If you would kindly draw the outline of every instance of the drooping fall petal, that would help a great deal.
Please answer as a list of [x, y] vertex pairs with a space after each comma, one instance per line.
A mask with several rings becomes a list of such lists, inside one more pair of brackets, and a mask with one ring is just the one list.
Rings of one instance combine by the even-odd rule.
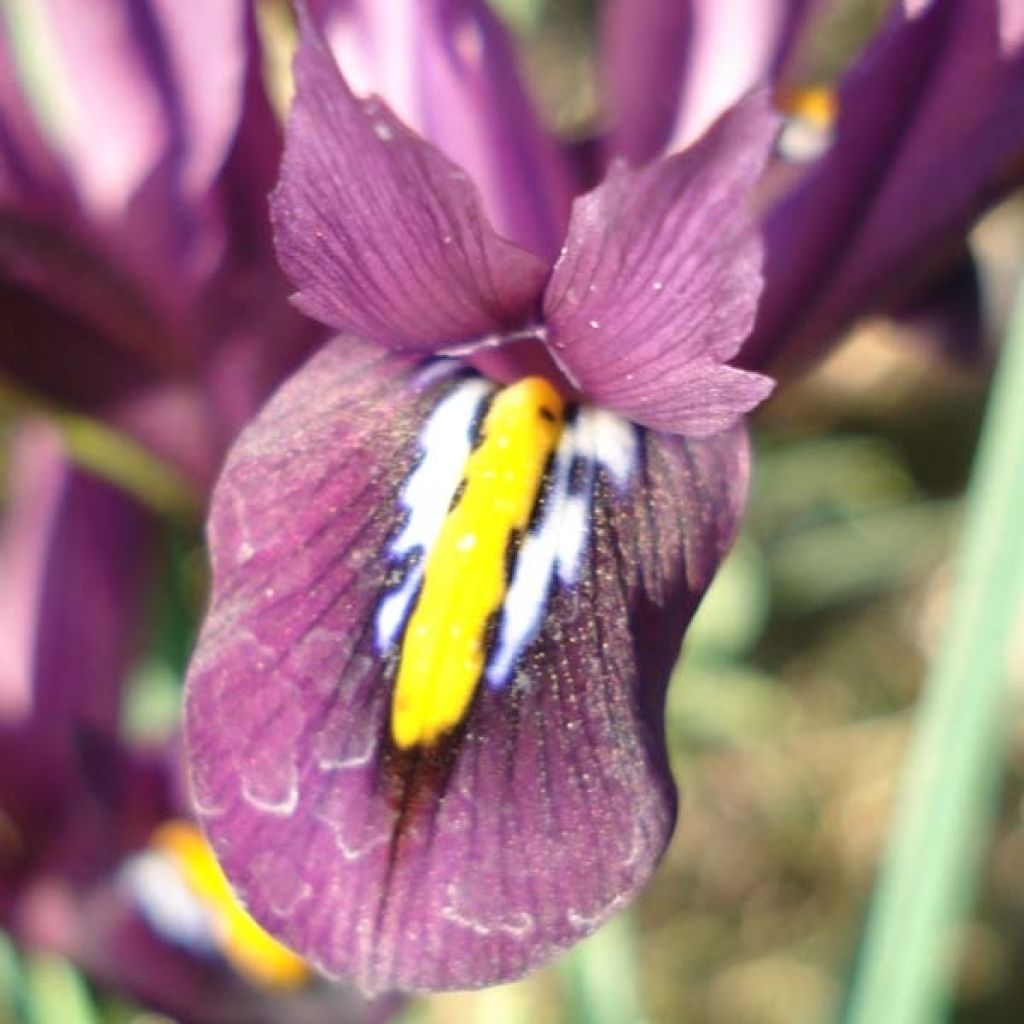
[[486, 221], [473, 186], [463, 171], [401, 123], [379, 98], [357, 99], [343, 80], [322, 35], [301, 7], [301, 42], [295, 65], [297, 96], [290, 115], [281, 182], [273, 197], [273, 215], [281, 264], [298, 288], [296, 300], [305, 313], [339, 329], [353, 332], [394, 348], [432, 352], [529, 324], [535, 317], [546, 268], [536, 256], [497, 235]]
[[229, 878], [261, 924], [323, 969], [372, 989], [473, 987], [515, 977], [591, 931], [637, 892], [659, 859], [674, 821], [675, 797], [666, 762], [662, 717], [664, 690], [686, 623], [735, 531], [747, 474], [746, 440], [738, 429], [702, 441], [647, 433], [611, 414], [583, 407], [567, 414], [528, 527], [512, 547], [500, 613], [486, 633], [487, 668], [459, 719], [434, 743], [402, 747], [395, 736], [395, 676], [401, 667], [410, 605], [440, 570], [433, 559], [441, 527], [487, 474], [468, 470], [470, 454], [505, 444], [479, 432], [501, 400], [488, 382], [442, 362], [422, 366], [347, 337], [330, 344], [286, 384], [236, 444], [214, 496], [210, 529], [214, 595], [187, 683], [187, 734], [196, 807]]
[[761, 285], [761, 248], [749, 199], [774, 137], [776, 121], [763, 94], [753, 94], [724, 116], [705, 137], [687, 151], [636, 171], [616, 164], [602, 184], [575, 202], [568, 236], [545, 295], [544, 308], [551, 350], [570, 379], [588, 398], [649, 427], [692, 436], [709, 435], [732, 424], [771, 392], [769, 380], [724, 365], [736, 354], [752, 326]]

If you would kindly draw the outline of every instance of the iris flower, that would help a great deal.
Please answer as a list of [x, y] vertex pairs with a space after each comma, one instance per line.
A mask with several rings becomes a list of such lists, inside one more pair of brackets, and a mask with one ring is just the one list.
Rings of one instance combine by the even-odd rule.
[[[770, 382], [733, 362], [762, 366], [799, 331], [775, 327], [769, 348], [740, 350], [755, 324], [763, 258], [751, 203], [777, 129], [765, 95], [750, 92], [693, 133], [687, 149], [636, 168], [612, 159], [599, 185], [560, 210], [542, 190], [528, 218], [530, 181], [508, 181], [462, 137], [485, 199], [461, 167], [406, 126], [380, 98], [358, 99], [341, 76], [317, 21], [300, 6], [300, 44], [282, 175], [273, 203], [279, 255], [304, 312], [340, 332], [282, 387], [233, 447], [213, 496], [209, 526], [213, 579], [211, 604], [189, 674], [186, 724], [195, 808], [230, 879], [257, 920], [320, 968], [373, 990], [475, 987], [516, 977], [590, 932], [631, 899], [652, 873], [672, 830], [677, 806], [662, 726], [665, 687], [687, 623], [734, 535], [744, 498], [749, 463], [742, 417], [769, 393]], [[811, 337], [827, 337], [878, 295], [843, 276], [853, 243], [823, 259], [822, 249], [864, 220], [866, 205], [849, 201], [857, 183], [884, 209], [889, 194], [859, 162], [838, 170], [830, 155], [865, 139], [854, 87], [831, 149], [785, 197], [792, 234], [778, 230], [778, 246], [809, 232], [815, 243], [779, 280], [780, 295], [817, 280]], [[966, 5], [941, 2], [895, 20], [875, 55], [920, 54], [920, 35], [948, 30]], [[912, 226], [899, 255], [970, 216], [990, 179], [973, 165], [944, 216]], [[471, 3], [440, 6], [477, 12], [453, 38], [463, 53], [486, 53], [490, 22]], [[907, 135], [882, 118], [879, 145]], [[1000, 49], [993, 95], [1007, 83]], [[488, 106], [485, 91], [459, 101]], [[908, 167], [921, 171], [922, 144]], [[561, 220], [563, 243], [549, 242]]]
[[555, 265], [494, 232], [465, 173], [399, 121], [380, 100], [358, 100], [346, 86], [316, 25], [304, 13], [282, 179], [273, 202], [279, 251], [303, 310], [342, 332], [284, 386], [234, 446], [214, 495], [210, 525], [213, 600], [189, 675], [187, 721], [195, 804], [230, 879], [261, 923], [328, 973], [353, 977], [367, 989], [476, 986], [516, 976], [593, 930], [632, 897], [652, 872], [672, 830], [676, 806], [662, 727], [664, 691], [686, 624], [733, 536], [746, 485], [748, 455], [741, 417], [771, 390], [767, 379], [727, 365], [751, 329], [760, 285], [760, 251], [749, 198], [773, 142], [777, 122], [763, 94], [752, 95], [730, 110], [692, 148], [639, 170], [616, 164], [600, 186], [577, 200]]

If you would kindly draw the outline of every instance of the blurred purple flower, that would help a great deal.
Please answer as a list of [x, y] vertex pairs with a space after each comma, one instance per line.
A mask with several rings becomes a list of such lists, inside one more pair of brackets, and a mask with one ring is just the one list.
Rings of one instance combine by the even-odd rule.
[[[280, 132], [264, 95], [249, 5], [243, 0], [207, 4], [145, 0], [46, 0], [36, 5], [12, 5], [0, 17], [12, 20], [0, 37], [0, 302], [4, 324], [0, 337], [0, 371], [38, 394], [96, 415], [133, 436], [203, 485], [210, 482], [226, 445], [275, 385], [308, 352], [317, 332], [290, 308], [271, 247], [265, 200], [279, 161]], [[15, 27], [46, 49], [50, 59], [35, 62], [27, 44], [12, 50]]]
[[[151, 515], [118, 490], [72, 467], [53, 428], [39, 421], [21, 428], [9, 450], [11, 471], [0, 535], [0, 786], [0, 924], [28, 949], [44, 949], [68, 957], [94, 980], [194, 1022], [281, 1021], [386, 1021], [396, 1007], [392, 1001], [368, 1006], [351, 991], [301, 976], [285, 954], [254, 933], [232, 898], [212, 885], [198, 834], [187, 844], [188, 828], [167, 818], [181, 813], [176, 747], [134, 747], [123, 740], [120, 727], [125, 682], [139, 652], [153, 577], [156, 524]], [[216, 926], [226, 910], [235, 934]]]
[[[7, 823], [0, 848], [0, 918], [16, 921], [31, 876], [41, 872], [73, 878], [92, 875], [115, 859], [119, 850], [139, 839], [132, 812], [117, 816], [119, 832], [95, 800], [96, 789], [134, 780], [92, 776], [80, 770], [83, 747], [110, 752], [115, 748], [120, 710], [121, 682], [138, 652], [145, 608], [139, 598], [151, 580], [155, 524], [150, 516], [119, 491], [72, 468], [53, 429], [39, 423], [26, 426], [11, 446], [11, 477], [0, 539], [0, 735], [0, 803]], [[124, 809], [135, 805], [137, 793], [117, 792]]]

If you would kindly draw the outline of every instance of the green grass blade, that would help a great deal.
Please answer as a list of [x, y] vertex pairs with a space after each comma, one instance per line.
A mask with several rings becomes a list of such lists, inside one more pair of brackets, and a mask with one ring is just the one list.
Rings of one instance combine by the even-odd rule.
[[975, 893], [981, 854], [987, 841], [1007, 749], [1008, 682], [1011, 641], [1020, 634], [1024, 604], [1024, 298], [1022, 286], [988, 408], [970, 489], [949, 624], [923, 694], [891, 836], [876, 888], [846, 1017], [848, 1024], [917, 1024], [946, 1019], [952, 984], [951, 944], [955, 927], [968, 913]]
[[594, 934], [575, 947], [559, 962], [558, 971], [565, 1003], [565, 1019], [573, 1024], [644, 1024], [647, 1018], [642, 1006], [638, 988], [635, 938], [631, 916], [627, 913], [615, 917]]
[[67, 960], [52, 954], [38, 953], [29, 957], [26, 966], [27, 987], [30, 1006], [30, 1020], [36, 1024], [100, 1024], [96, 1009], [84, 979]]

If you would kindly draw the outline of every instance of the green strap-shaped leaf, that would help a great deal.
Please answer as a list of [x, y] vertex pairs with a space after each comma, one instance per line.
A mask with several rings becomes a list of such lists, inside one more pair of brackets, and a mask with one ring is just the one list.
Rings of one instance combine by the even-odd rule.
[[1024, 291], [1022, 287], [990, 399], [968, 497], [967, 515], [958, 562], [948, 628], [924, 689], [890, 840], [877, 885], [846, 1016], [848, 1024], [918, 1024], [946, 1019], [954, 975], [954, 929], [968, 913], [976, 890], [981, 856], [989, 836], [1007, 750], [1010, 656], [1024, 628]]

